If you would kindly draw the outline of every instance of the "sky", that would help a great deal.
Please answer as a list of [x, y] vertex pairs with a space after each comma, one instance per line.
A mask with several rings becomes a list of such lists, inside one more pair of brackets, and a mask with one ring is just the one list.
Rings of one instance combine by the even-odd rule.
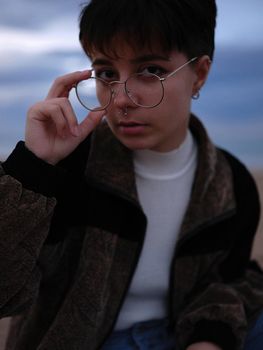
[[[30, 105], [44, 98], [52, 82], [57, 76], [76, 70], [86, 69], [89, 63], [80, 48], [78, 41], [78, 16], [83, 2], [76, 0], [11, 0], [1, 0], [0, 23], [0, 154], [5, 155], [9, 153], [19, 139], [23, 139], [26, 113]], [[211, 136], [219, 146], [226, 148], [235, 154], [251, 168], [259, 167], [263, 168], [263, 100], [262, 96], [263, 86], [263, 0], [217, 0], [218, 14], [216, 34], [216, 52], [211, 74], [199, 100], [193, 102], [193, 110], [205, 123]], [[87, 113], [80, 108], [72, 94], [71, 101], [80, 119]]]

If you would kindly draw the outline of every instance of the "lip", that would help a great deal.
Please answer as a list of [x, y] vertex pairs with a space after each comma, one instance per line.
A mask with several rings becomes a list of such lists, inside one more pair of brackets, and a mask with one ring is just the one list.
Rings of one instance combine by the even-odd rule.
[[129, 135], [136, 135], [144, 133], [148, 125], [144, 123], [130, 120], [132, 121], [122, 121], [118, 123], [118, 127], [121, 132], [121, 133]]

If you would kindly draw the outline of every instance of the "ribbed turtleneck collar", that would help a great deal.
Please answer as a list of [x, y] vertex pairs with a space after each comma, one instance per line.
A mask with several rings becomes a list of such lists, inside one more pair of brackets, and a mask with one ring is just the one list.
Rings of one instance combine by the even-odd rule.
[[189, 129], [185, 139], [179, 148], [173, 150], [168, 152], [158, 152], [150, 150], [138, 150], [134, 151], [134, 158], [135, 174], [147, 178], [163, 180], [175, 178], [182, 175], [191, 165], [196, 158], [197, 151], [197, 147], [195, 143], [194, 139]]

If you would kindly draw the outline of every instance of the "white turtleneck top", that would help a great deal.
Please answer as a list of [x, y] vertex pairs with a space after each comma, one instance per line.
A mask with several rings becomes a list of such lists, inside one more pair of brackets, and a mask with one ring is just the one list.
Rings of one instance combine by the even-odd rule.
[[167, 316], [167, 298], [169, 286], [170, 268], [179, 231], [189, 202], [197, 161], [197, 147], [192, 135], [189, 130], [186, 137], [179, 148], [166, 153], [161, 153], [149, 150], [139, 150], [134, 152], [134, 163], [136, 178], [136, 183], [140, 202], [147, 218], [147, 229], [144, 244], [138, 264], [116, 324], [115, 330], [128, 328], [137, 322], [163, 318]]

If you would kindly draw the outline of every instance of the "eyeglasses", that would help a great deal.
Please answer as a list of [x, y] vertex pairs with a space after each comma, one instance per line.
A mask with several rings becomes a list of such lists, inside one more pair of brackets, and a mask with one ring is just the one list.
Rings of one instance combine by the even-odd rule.
[[145, 108], [154, 108], [162, 102], [164, 95], [164, 87], [163, 82], [197, 59], [197, 57], [194, 57], [169, 74], [165, 77], [160, 77], [157, 75], [150, 73], [136, 73], [127, 78], [127, 80], [123, 82], [119, 81], [113, 81], [109, 82], [97, 77], [91, 77], [78, 83], [75, 88], [77, 97], [82, 106], [91, 111], [100, 111], [106, 109], [110, 104], [112, 100], [116, 95], [117, 93], [114, 87], [117, 84], [123, 84], [125, 92], [132, 102], [136, 105]]

